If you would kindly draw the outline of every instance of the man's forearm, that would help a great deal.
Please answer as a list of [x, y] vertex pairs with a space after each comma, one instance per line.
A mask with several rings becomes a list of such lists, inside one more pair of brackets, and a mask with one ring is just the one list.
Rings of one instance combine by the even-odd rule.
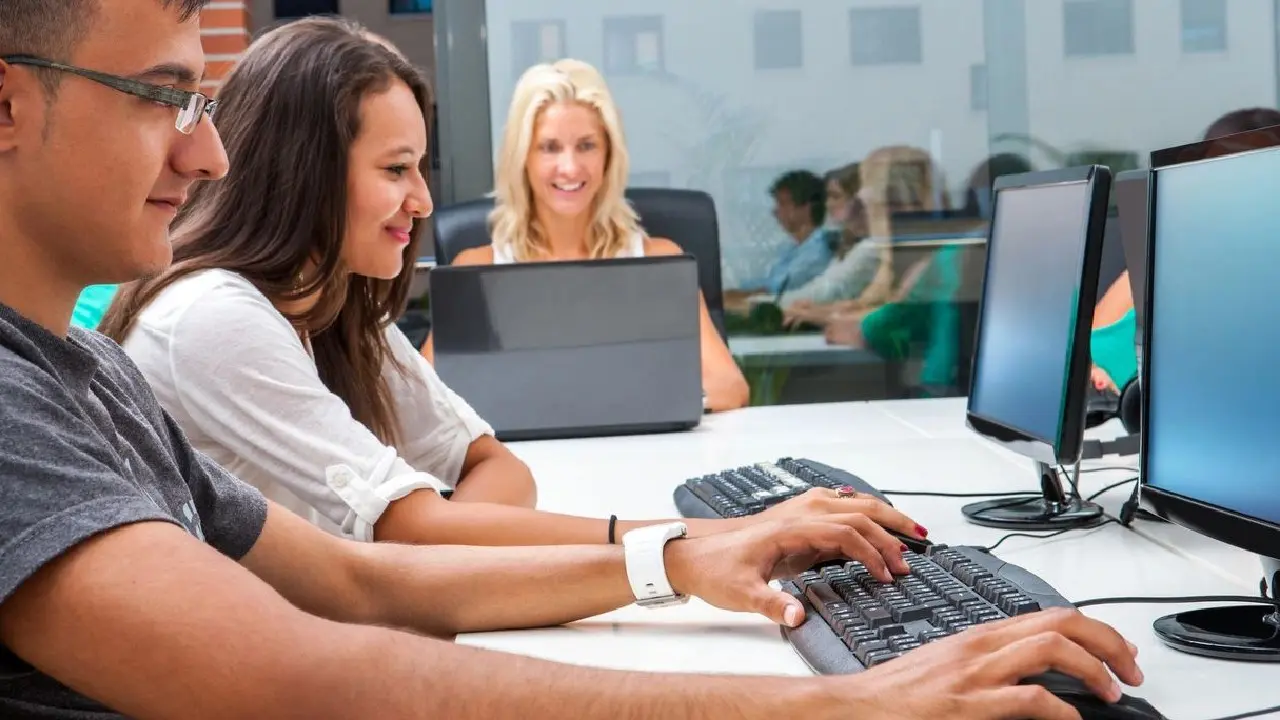
[[[451, 546], [425, 548], [387, 543], [357, 545], [358, 561], [354, 564], [353, 579], [365, 601], [355, 605], [371, 616], [334, 618], [413, 629], [438, 635], [517, 628], [555, 626], [604, 613], [634, 602], [635, 597], [628, 579], [623, 548], [619, 545], [577, 545], [546, 547], [515, 547], [498, 551], [492, 548]], [[669, 579], [676, 592], [685, 592], [690, 579], [679, 576], [669, 563]], [[669, 556], [676, 544], [671, 542], [665, 550]]]
[[371, 617], [335, 618], [412, 629], [437, 635], [514, 628], [553, 626], [607, 612], [635, 601], [626, 574], [622, 547], [612, 546], [566, 546], [551, 548], [518, 547], [497, 551], [491, 548], [447, 546], [427, 548], [379, 543], [360, 546], [361, 559], [354, 579], [368, 601], [364, 606]]
[[816, 678], [744, 677], [621, 672], [568, 665], [472, 648], [370, 628], [336, 634], [334, 646], [320, 655], [323, 671], [308, 670], [308, 684], [317, 694], [281, 692], [313, 707], [287, 706], [297, 717], [328, 717], [353, 713], [387, 719], [432, 717], [469, 718], [519, 717], [525, 720], [572, 718], [586, 720], [637, 720], [659, 718], [674, 720], [769, 719], [791, 715], [810, 717], [847, 717], [855, 708], [826, 699], [829, 680]]
[[528, 467], [512, 455], [505, 454], [483, 460], [470, 469], [458, 485], [451, 498], [452, 502], [483, 502], [527, 508], [536, 507], [537, 494], [535, 481]]

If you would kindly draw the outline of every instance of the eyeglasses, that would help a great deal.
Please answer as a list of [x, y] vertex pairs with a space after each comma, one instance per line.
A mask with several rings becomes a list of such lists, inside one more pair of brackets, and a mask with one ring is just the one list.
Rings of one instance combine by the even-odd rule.
[[203, 114], [212, 119], [218, 103], [202, 93], [154, 85], [137, 80], [81, 68], [29, 55], [0, 55], [0, 61], [12, 64], [40, 67], [71, 73], [85, 78], [127, 94], [173, 107], [179, 110], [175, 124], [176, 129], [183, 134], [192, 134]]

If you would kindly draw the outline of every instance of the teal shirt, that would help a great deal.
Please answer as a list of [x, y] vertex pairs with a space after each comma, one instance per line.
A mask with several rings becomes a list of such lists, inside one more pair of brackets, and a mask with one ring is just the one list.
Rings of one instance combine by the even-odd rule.
[[82, 292], [73, 311], [72, 325], [89, 330], [96, 330], [111, 302], [118, 287], [117, 285], [96, 285], [85, 288]]
[[1118, 320], [1110, 324], [1092, 329], [1090, 341], [1090, 350], [1093, 363], [1105, 372], [1116, 385], [1118, 389], [1122, 389], [1137, 375], [1136, 330], [1136, 317], [1135, 310], [1130, 308], [1128, 312]]

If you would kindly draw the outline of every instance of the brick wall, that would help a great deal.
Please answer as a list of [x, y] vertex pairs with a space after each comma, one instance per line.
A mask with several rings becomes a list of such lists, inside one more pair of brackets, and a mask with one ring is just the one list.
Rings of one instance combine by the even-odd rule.
[[206, 78], [201, 90], [208, 92], [215, 91], [240, 54], [246, 49], [250, 41], [250, 16], [247, 0], [212, 0], [201, 14], [201, 31], [203, 47], [206, 55]]

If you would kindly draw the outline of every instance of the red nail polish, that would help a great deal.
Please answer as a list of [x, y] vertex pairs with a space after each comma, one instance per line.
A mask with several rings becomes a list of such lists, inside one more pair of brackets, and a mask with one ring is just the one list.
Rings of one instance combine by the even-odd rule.
[[901, 543], [900, 548], [902, 552], [906, 552], [910, 550], [907, 545]]
[[928, 533], [927, 529], [917, 524], [915, 528], [917, 534], [921, 537], [927, 537]]

